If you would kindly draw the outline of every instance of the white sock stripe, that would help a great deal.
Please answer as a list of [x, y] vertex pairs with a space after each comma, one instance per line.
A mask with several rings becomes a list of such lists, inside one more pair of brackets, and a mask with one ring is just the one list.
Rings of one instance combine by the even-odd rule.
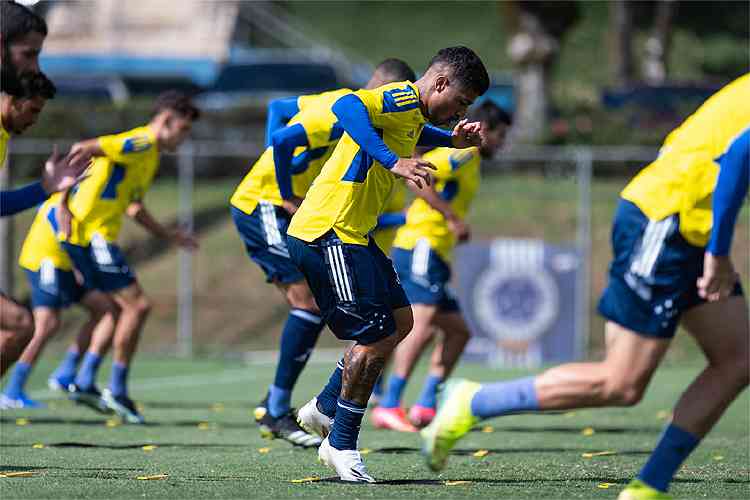
[[356, 408], [346, 405], [342, 404], [341, 402], [337, 402], [338, 407], [342, 408], [348, 411], [359, 414], [364, 414], [366, 410], [366, 408]]
[[322, 323], [322, 318], [319, 316], [308, 311], [300, 309], [291, 309], [290, 314], [312, 323], [318, 324]]
[[341, 246], [336, 246], [335, 248], [338, 255], [339, 261], [344, 277], [344, 283], [347, 294], [350, 301], [353, 301], [353, 298], [351, 282], [349, 275], [348, 268], [344, 257], [343, 250]]
[[344, 367], [344, 365], [343, 363], [340, 359], [337, 363], [337, 368], [341, 369], [342, 371]]
[[328, 257], [328, 261], [337, 295], [339, 300], [344, 301], [346, 300], [343, 293], [342, 294], [341, 278], [338, 272], [335, 260], [334, 259], [334, 254], [331, 247], [325, 247], [326, 252]]

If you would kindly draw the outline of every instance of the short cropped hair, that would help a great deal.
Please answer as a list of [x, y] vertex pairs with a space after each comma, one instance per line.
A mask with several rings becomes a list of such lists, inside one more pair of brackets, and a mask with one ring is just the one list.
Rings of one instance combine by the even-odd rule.
[[15, 96], [22, 99], [29, 99], [37, 97], [41, 97], [45, 99], [54, 99], [57, 90], [54, 84], [45, 74], [41, 73], [25, 73], [20, 76], [18, 80], [19, 81], [20, 95]]
[[159, 95], [154, 103], [153, 110], [154, 115], [166, 110], [171, 110], [183, 117], [195, 121], [200, 118], [200, 110], [194, 105], [190, 96], [183, 92], [176, 90], [167, 90]]
[[0, 32], [5, 46], [11, 44], [19, 38], [31, 32], [37, 32], [46, 37], [48, 32], [47, 24], [43, 18], [28, 8], [13, 1], [3, 0], [0, 3]]
[[470, 48], [462, 46], [443, 48], [434, 56], [430, 63], [429, 67], [438, 66], [446, 66], [450, 68], [454, 77], [456, 78], [460, 85], [466, 89], [474, 92], [478, 95], [482, 95], [488, 90], [490, 83], [489, 75], [483, 63], [476, 53]]
[[488, 99], [476, 106], [475, 106], [468, 112], [467, 116], [470, 122], [484, 122], [491, 131], [497, 128], [502, 124], [508, 126], [512, 125], [512, 119], [511, 115], [496, 104]]
[[394, 81], [403, 81], [407, 80], [411, 82], [416, 81], [416, 76], [414, 70], [403, 60], [395, 58], [388, 58], [377, 65], [375, 71], [380, 72], [393, 78]]

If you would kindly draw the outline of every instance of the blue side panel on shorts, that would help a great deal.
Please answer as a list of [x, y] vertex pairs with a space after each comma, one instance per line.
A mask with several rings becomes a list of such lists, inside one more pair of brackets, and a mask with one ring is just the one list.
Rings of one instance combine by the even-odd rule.
[[75, 267], [83, 276], [85, 288], [99, 290], [105, 292], [112, 292], [123, 289], [136, 282], [136, 278], [120, 248], [103, 240], [84, 247], [63, 242], [62, 245]]
[[38, 272], [24, 269], [31, 291], [32, 308], [47, 307], [53, 309], [62, 309], [80, 301], [87, 290], [77, 282], [73, 272], [57, 269], [53, 265], [47, 266], [43, 264]]
[[449, 285], [451, 274], [450, 268], [440, 257], [437, 253], [431, 250], [429, 246], [417, 245], [414, 250], [410, 250], [399, 248], [394, 248], [391, 255], [399, 278], [410, 302], [416, 304], [436, 305], [441, 312], [451, 312], [460, 310], [458, 303]]

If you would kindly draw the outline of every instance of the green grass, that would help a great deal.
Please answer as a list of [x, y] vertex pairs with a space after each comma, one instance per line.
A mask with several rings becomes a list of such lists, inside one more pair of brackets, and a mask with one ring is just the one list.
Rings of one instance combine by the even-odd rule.
[[[460, 442], [446, 470], [437, 476], [426, 469], [418, 450], [418, 436], [375, 430], [366, 419], [359, 446], [372, 450], [364, 456], [369, 469], [384, 485], [343, 485], [329, 480], [299, 484], [290, 481], [307, 477], [330, 478], [334, 474], [317, 463], [315, 451], [294, 449], [285, 442], [263, 440], [249, 418], [253, 403], [273, 377], [271, 366], [208, 361], [194, 362], [150, 358], [136, 361], [131, 389], [134, 396], [142, 403], [149, 426], [106, 426], [106, 418], [62, 400], [47, 400], [53, 407], [40, 411], [3, 411], [0, 426], [0, 472], [32, 471], [31, 477], [0, 478], [1, 498], [128, 498], [141, 497], [174, 498], [348, 498], [464, 498], [614, 498], [621, 487], [637, 472], [655, 443], [663, 423], [663, 411], [668, 410], [686, 384], [701, 368], [697, 365], [665, 366], [658, 372], [643, 403], [632, 409], [588, 410], [556, 415], [507, 417], [490, 422], [492, 433], [474, 432]], [[678, 499], [746, 497], [750, 480], [748, 392], [744, 393], [681, 469], [671, 490]], [[294, 403], [299, 405], [321, 387], [333, 363], [312, 361], [301, 379]], [[461, 364], [457, 374], [486, 381], [523, 374], [516, 371], [492, 371], [476, 365]], [[37, 367], [30, 384], [31, 392], [45, 397], [44, 379], [53, 366], [48, 362]], [[407, 391], [406, 402], [413, 401], [424, 373], [419, 369]], [[614, 451], [614, 455], [584, 459], [583, 452]], [[136, 480], [138, 476], [168, 474], [165, 480]], [[490, 452], [482, 458], [472, 456], [480, 448]], [[586, 437], [581, 431], [590, 426], [595, 434]], [[201, 422], [209, 423], [206, 431], [198, 427]], [[157, 447], [150, 451], [142, 450], [148, 444]], [[450, 486], [446, 481], [462, 481]]]

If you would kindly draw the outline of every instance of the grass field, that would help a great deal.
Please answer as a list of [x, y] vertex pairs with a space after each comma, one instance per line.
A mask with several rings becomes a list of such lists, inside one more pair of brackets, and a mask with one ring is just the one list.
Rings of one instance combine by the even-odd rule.
[[[424, 468], [417, 436], [377, 430], [365, 421], [360, 444], [370, 471], [382, 483], [375, 485], [343, 485], [332, 479], [333, 473], [317, 463], [315, 451], [295, 449], [283, 442], [262, 440], [250, 418], [251, 407], [273, 376], [272, 365], [144, 359], [137, 362], [131, 392], [143, 405], [148, 424], [142, 427], [108, 424], [107, 419], [63, 400], [49, 399], [50, 409], [39, 411], [3, 411], [0, 426], [0, 473], [27, 472], [27, 477], [0, 477], [1, 498], [233, 498], [339, 497], [344, 498], [451, 498], [468, 497], [501, 498], [614, 498], [621, 487], [636, 473], [657, 439], [669, 409], [688, 380], [700, 370], [699, 365], [666, 366], [659, 371], [644, 401], [634, 409], [588, 410], [547, 416], [516, 416], [493, 420], [460, 442], [445, 472], [437, 476]], [[746, 498], [750, 484], [749, 398], [746, 391], [682, 468], [671, 490], [677, 498]], [[298, 405], [320, 388], [333, 363], [312, 361], [301, 380], [294, 402]], [[522, 372], [490, 371], [483, 367], [463, 364], [457, 374], [490, 380], [518, 375]], [[37, 368], [30, 385], [34, 396], [50, 397], [43, 382], [52, 367], [48, 361]], [[414, 399], [420, 385], [414, 382], [407, 391], [407, 402]], [[583, 453], [614, 452], [585, 459]], [[161, 479], [142, 480], [138, 477], [162, 475]], [[421, 380], [422, 370], [413, 380]]]

